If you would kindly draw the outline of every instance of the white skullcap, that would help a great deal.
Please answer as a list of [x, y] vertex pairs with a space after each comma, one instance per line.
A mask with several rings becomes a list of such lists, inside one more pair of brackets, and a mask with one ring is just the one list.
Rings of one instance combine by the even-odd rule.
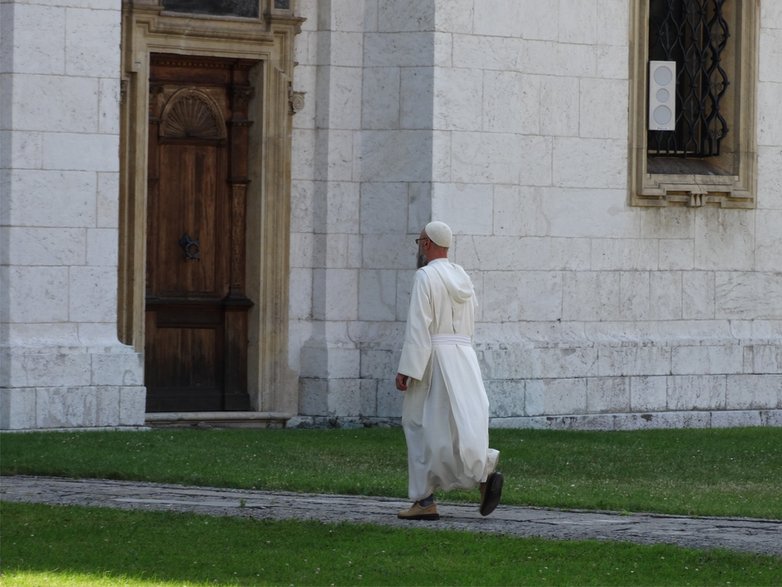
[[451, 246], [452, 238], [452, 232], [449, 226], [443, 222], [439, 221], [432, 221], [426, 225], [425, 230], [426, 235], [436, 244], [447, 249]]

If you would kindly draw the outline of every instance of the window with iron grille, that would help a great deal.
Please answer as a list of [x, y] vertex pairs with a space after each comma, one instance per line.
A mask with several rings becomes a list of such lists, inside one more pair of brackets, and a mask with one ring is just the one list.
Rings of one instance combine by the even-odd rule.
[[731, 83], [721, 61], [730, 35], [728, 23], [723, 14], [724, 0], [661, 0], [651, 2], [649, 20], [649, 60], [676, 62], [675, 97], [675, 131], [649, 131], [647, 147], [650, 156], [709, 157], [720, 155], [720, 142], [729, 132], [729, 124], [721, 110], [722, 100]]
[[[686, 206], [755, 207], [756, 131], [757, 50], [760, 3], [753, 0], [634, 0], [629, 3], [631, 20], [630, 165], [630, 203], [639, 206]], [[654, 74], [662, 67], [671, 74], [662, 82]], [[661, 103], [671, 110], [659, 109]]]

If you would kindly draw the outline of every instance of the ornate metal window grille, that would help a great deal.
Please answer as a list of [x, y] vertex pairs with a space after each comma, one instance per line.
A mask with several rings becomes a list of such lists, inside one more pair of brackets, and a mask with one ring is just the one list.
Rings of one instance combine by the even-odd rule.
[[676, 131], [649, 131], [647, 144], [649, 156], [704, 157], [719, 156], [720, 142], [728, 134], [728, 124], [720, 109], [720, 103], [729, 85], [727, 73], [721, 65], [721, 58], [730, 34], [723, 10], [726, 0], [652, 0], [650, 4], [649, 27], [649, 60], [676, 61], [677, 67], [676, 98]]

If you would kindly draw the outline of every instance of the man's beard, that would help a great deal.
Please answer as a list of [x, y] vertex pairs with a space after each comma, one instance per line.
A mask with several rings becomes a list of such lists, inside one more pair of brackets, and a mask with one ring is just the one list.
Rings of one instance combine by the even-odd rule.
[[429, 263], [425, 256], [421, 253], [419, 253], [417, 257], [417, 268], [420, 268], [425, 266]]

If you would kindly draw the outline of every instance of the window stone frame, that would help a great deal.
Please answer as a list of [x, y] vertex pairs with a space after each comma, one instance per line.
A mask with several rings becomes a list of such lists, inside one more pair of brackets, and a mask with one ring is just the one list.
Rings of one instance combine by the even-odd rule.
[[[651, 173], [648, 169], [647, 138], [648, 64], [649, 12], [650, 0], [638, 0], [630, 3], [630, 34], [629, 177], [630, 205], [645, 207], [686, 206], [692, 207], [715, 206], [726, 208], [756, 208], [757, 162], [756, 111], [759, 10], [759, 3], [754, 0], [735, 0], [732, 37], [734, 41], [734, 52], [731, 56], [732, 68], [731, 82], [734, 86], [737, 99], [730, 110], [731, 131], [734, 135], [724, 158], [730, 161], [733, 174], [701, 174], [696, 164], [692, 170], [681, 169], [674, 173]], [[702, 159], [693, 159], [697, 164]]]

